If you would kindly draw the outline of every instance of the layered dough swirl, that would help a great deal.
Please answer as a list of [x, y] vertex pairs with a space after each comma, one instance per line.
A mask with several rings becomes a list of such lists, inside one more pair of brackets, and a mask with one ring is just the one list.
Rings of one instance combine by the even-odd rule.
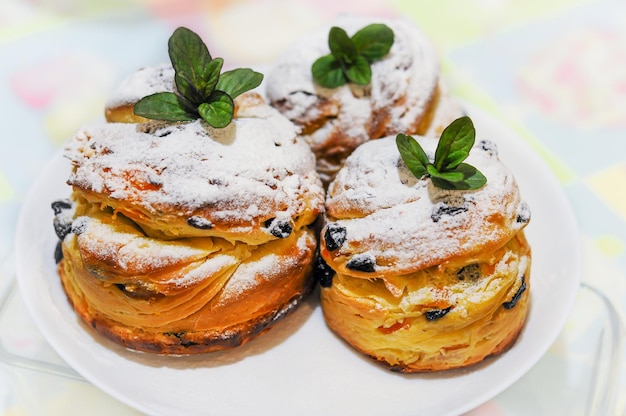
[[165, 354], [187, 354], [214, 351], [241, 345], [267, 329], [295, 308], [313, 287], [312, 266], [317, 240], [311, 226], [323, 209], [324, 192], [315, 168], [314, 157], [307, 145], [298, 138], [292, 124], [253, 93], [239, 97], [237, 115], [225, 129], [213, 129], [202, 121], [183, 123], [104, 123], [82, 129], [68, 145], [65, 153], [74, 167], [67, 182], [73, 187], [72, 201], [56, 204], [55, 227], [62, 241], [58, 270], [69, 300], [80, 317], [97, 331], [124, 346], [141, 351]]
[[[348, 159], [329, 189], [326, 204], [326, 223], [322, 231], [320, 249], [328, 277], [322, 283], [322, 308], [329, 326], [355, 348], [400, 372], [433, 371], [467, 366], [504, 350], [511, 345], [521, 331], [528, 309], [531, 254], [523, 230], [530, 220], [530, 209], [522, 199], [514, 177], [499, 160], [495, 144], [486, 140], [476, 143], [467, 160], [487, 177], [487, 184], [476, 191], [442, 190], [433, 186], [431, 180], [415, 178], [401, 159], [393, 136], [363, 144]], [[434, 154], [437, 140], [420, 136], [419, 142], [430, 155]]]
[[384, 23], [394, 31], [394, 42], [388, 54], [371, 65], [371, 83], [365, 86], [349, 84], [333, 89], [325, 88], [314, 82], [310, 69], [316, 59], [329, 53], [328, 34], [331, 26], [324, 27], [298, 40], [283, 55], [267, 75], [267, 96], [270, 104], [278, 109], [301, 128], [303, 136], [316, 154], [318, 171], [324, 183], [329, 183], [342, 165], [346, 157], [358, 146], [366, 141], [402, 132], [408, 134], [439, 134], [444, 127], [464, 112], [458, 102], [450, 96], [440, 72], [438, 58], [430, 42], [412, 21], [405, 19], [376, 19], [352, 16], [342, 16], [331, 24], [345, 30], [349, 36], [371, 23]]

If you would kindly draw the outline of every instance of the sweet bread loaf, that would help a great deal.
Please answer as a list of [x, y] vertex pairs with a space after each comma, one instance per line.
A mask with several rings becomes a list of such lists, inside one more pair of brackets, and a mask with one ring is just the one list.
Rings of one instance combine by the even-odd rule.
[[317, 158], [317, 168], [325, 184], [329, 183], [348, 155], [358, 146], [366, 141], [402, 132], [409, 134], [433, 134], [437, 136], [448, 123], [463, 114], [463, 110], [459, 104], [448, 92], [441, 74], [437, 56], [430, 42], [413, 23], [405, 19], [378, 19], [350, 16], [345, 16], [337, 19], [332, 26], [342, 28], [351, 36], [364, 27], [373, 23], [385, 24], [393, 31], [394, 39], [388, 54], [371, 64], [371, 81], [366, 85], [346, 84], [336, 88], [325, 88], [314, 81], [311, 68], [316, 59], [329, 53], [328, 39], [330, 27], [325, 27], [302, 38], [284, 53], [266, 77], [266, 87], [269, 103], [278, 109], [301, 129], [302, 135], [312, 148]]
[[[350, 156], [329, 187], [326, 203], [326, 223], [322, 231], [320, 244], [322, 280], [321, 303], [328, 326], [356, 349], [399, 372], [423, 372], [463, 367], [480, 361], [509, 347], [521, 331], [528, 311], [531, 255], [523, 230], [530, 219], [530, 210], [522, 199], [514, 177], [499, 160], [495, 143], [484, 140], [477, 142], [467, 158], [468, 163], [480, 170], [488, 180], [484, 186], [474, 190], [440, 189], [430, 179], [414, 177], [401, 157], [393, 136], [364, 143]], [[418, 141], [430, 157], [435, 153], [436, 138], [419, 137]]]
[[231, 348], [242, 344], [262, 333], [297, 307], [316, 284], [311, 270], [318, 241], [312, 225], [323, 210], [324, 191], [315, 167], [315, 158], [307, 144], [299, 138], [293, 124], [256, 94], [248, 92], [236, 97], [234, 117], [225, 128], [217, 128], [200, 119], [178, 122], [137, 119], [128, 116], [129, 107], [111, 103], [106, 116], [117, 121], [91, 125], [80, 130], [66, 147], [65, 152], [73, 167], [67, 182], [73, 189], [71, 200], [54, 203], [56, 232], [60, 239], [60, 251], [57, 255], [59, 275], [69, 301], [78, 315], [99, 333], [128, 348], [145, 352], [164, 354], [195, 354]]

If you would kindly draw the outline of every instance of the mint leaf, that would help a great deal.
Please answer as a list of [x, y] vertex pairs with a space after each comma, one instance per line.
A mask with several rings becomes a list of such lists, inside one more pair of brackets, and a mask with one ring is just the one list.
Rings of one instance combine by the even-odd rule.
[[209, 88], [208, 82], [214, 75], [215, 67], [215, 63], [212, 64], [212, 58], [205, 44], [197, 34], [188, 29], [183, 27], [178, 27], [168, 41], [168, 51], [170, 59], [175, 71], [176, 85], [182, 95], [186, 95], [185, 90], [192, 86], [196, 90], [202, 95], [206, 93]]
[[201, 118], [214, 127], [219, 128], [225, 127], [231, 122], [234, 112], [234, 98], [260, 85], [264, 75], [247, 68], [237, 69], [221, 73], [223, 62], [222, 58], [212, 58], [205, 44], [197, 34], [186, 28], [178, 27], [168, 41], [168, 52], [175, 72], [174, 79], [177, 90], [173, 93], [160, 93], [143, 98], [134, 105], [134, 113], [147, 118], [174, 121], [190, 121]]
[[219, 76], [219, 80], [215, 88], [228, 94], [233, 99], [235, 98], [244, 92], [256, 88], [262, 83], [263, 75], [248, 68], [240, 68], [224, 72]]
[[385, 56], [389, 51], [394, 41], [394, 33], [389, 27], [383, 24], [371, 24], [356, 32], [352, 38], [358, 54], [366, 58], [370, 63]]
[[420, 179], [428, 174], [427, 169], [429, 162], [428, 157], [421, 146], [413, 137], [402, 134], [398, 134], [396, 137], [396, 143], [402, 159], [412, 173], [416, 178]]
[[435, 165], [439, 171], [443, 170], [453, 169], [466, 159], [475, 141], [475, 129], [470, 118], [465, 116], [455, 120], [443, 130], [442, 134], [435, 153]]
[[369, 63], [363, 56], [359, 56], [355, 59], [354, 63], [345, 70], [345, 74], [350, 81], [355, 84], [360, 85], [366, 85], [370, 82], [371, 78], [371, 68]]
[[184, 109], [176, 95], [170, 92], [160, 92], [144, 97], [135, 104], [133, 110], [136, 115], [151, 119], [170, 121], [190, 121], [196, 118], [194, 114], [189, 112]]
[[201, 117], [210, 125], [217, 128], [222, 128], [227, 126], [232, 120], [234, 109], [234, 103], [231, 97], [227, 94], [221, 91], [214, 91], [209, 102], [203, 103], [198, 107], [198, 111]]
[[396, 135], [396, 144], [403, 160], [411, 172], [419, 179], [426, 177], [430, 178], [433, 184], [441, 189], [460, 190], [471, 190], [478, 189], [486, 184], [487, 178], [477, 169], [473, 166], [462, 162], [468, 157], [475, 140], [475, 130], [470, 117], [462, 117], [457, 119], [444, 129], [438, 143], [433, 164], [429, 161], [427, 156], [419, 144], [413, 137], [400, 134]]
[[328, 88], [336, 88], [345, 84], [346, 84], [347, 80], [340, 62], [333, 56], [329, 54], [319, 58], [315, 61], [312, 67], [312, 75], [316, 82], [322, 86]]
[[338, 60], [350, 64], [356, 58], [357, 54], [356, 48], [352, 41], [343, 28], [333, 27], [329, 31], [328, 45], [332, 56], [333, 56]]
[[392, 30], [384, 24], [372, 24], [360, 29], [351, 39], [343, 28], [333, 27], [329, 30], [328, 43], [330, 54], [318, 58], [312, 65], [311, 70], [314, 81], [325, 88], [336, 88], [343, 85], [348, 81], [360, 85], [368, 85], [371, 81], [371, 63], [385, 56], [389, 51], [394, 41], [394, 35]]
[[[430, 178], [435, 186], [445, 189], [462, 190], [471, 190], [478, 189], [485, 185], [487, 181], [486, 177], [478, 170], [469, 164], [461, 163], [456, 169], [455, 171], [446, 173], [437, 177], [433, 176]], [[452, 175], [448, 174], [454, 174], [454, 179], [452, 179]], [[458, 179], [460, 173], [461, 179]]]

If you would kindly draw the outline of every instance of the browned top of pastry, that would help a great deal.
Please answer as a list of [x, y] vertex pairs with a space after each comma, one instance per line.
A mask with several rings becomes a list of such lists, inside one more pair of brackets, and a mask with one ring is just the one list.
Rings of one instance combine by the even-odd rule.
[[107, 123], [89, 126], [79, 131], [66, 147], [65, 154], [72, 162], [73, 169], [68, 182], [78, 194], [89, 202], [111, 207], [137, 222], [147, 234], [159, 237], [219, 236], [231, 240], [240, 240], [256, 243], [273, 239], [285, 228], [292, 228], [310, 223], [323, 208], [323, 190], [315, 168], [314, 156], [308, 146], [298, 138], [293, 124], [254, 94], [239, 97], [237, 115], [227, 128], [215, 129], [200, 120], [186, 123], [167, 123], [153, 122], [141, 124]]
[[[499, 159], [495, 143], [478, 140], [466, 161], [481, 171], [487, 178], [486, 185], [475, 191], [443, 190], [435, 187], [429, 179], [418, 179], [413, 176], [400, 157], [392, 136], [363, 144], [350, 156], [330, 187], [326, 203], [328, 221], [322, 232], [321, 252], [326, 262], [335, 270], [348, 275], [367, 278], [406, 274], [446, 262], [470, 258], [502, 246], [530, 221], [530, 211], [521, 198], [518, 186], [512, 174]], [[437, 144], [437, 139], [418, 138], [424, 150], [432, 155]]]
[[332, 175], [351, 151], [365, 141], [400, 132], [423, 133], [429, 127], [431, 108], [434, 104], [439, 78], [439, 64], [434, 48], [414, 23], [406, 19], [378, 19], [344, 15], [331, 24], [343, 28], [349, 36], [371, 23], [384, 23], [394, 31], [394, 42], [388, 54], [371, 65], [372, 75], [370, 84], [365, 86], [349, 84], [332, 89], [322, 87], [313, 81], [310, 68], [316, 59], [329, 53], [328, 36], [330, 26], [321, 28], [296, 42], [281, 58], [267, 75], [266, 80], [267, 95], [269, 102], [302, 128], [303, 135], [318, 157], [318, 167], [325, 181], [325, 175]]

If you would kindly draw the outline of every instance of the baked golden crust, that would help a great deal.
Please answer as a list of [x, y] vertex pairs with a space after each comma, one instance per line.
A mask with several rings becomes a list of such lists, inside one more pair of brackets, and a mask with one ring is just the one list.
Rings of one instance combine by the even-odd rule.
[[[531, 256], [523, 231], [530, 219], [530, 211], [522, 200], [514, 177], [499, 160], [496, 144], [481, 140], [475, 145], [466, 161], [487, 176], [487, 184], [473, 191], [445, 190], [434, 187], [431, 180], [414, 178], [402, 160], [392, 136], [365, 143], [353, 152], [330, 186], [327, 194], [325, 224], [321, 232], [320, 255], [335, 276], [324, 282], [321, 294], [323, 313], [329, 327], [358, 350], [378, 360], [396, 371], [415, 372], [442, 370], [467, 366], [502, 351], [512, 344], [523, 326], [527, 314]], [[437, 139], [416, 137], [427, 154], [434, 154]]]
[[312, 261], [317, 247], [317, 238], [311, 227], [323, 209], [324, 191], [315, 169], [314, 156], [306, 143], [299, 139], [291, 122], [267, 105], [257, 93], [245, 93], [236, 98], [235, 118], [225, 129], [215, 129], [200, 120], [185, 123], [139, 122], [128, 115], [129, 106], [107, 107], [107, 114], [117, 111], [118, 121], [90, 126], [80, 131], [66, 147], [66, 155], [74, 167], [68, 180], [73, 190], [71, 201], [55, 202], [55, 229], [62, 242], [58, 270], [67, 298], [79, 317], [99, 333], [128, 348], [157, 354], [196, 354], [232, 348], [247, 342], [265, 331], [296, 308], [313, 287]]
[[[528, 223], [528, 208], [521, 198], [515, 179], [498, 158], [495, 144], [483, 141], [476, 144], [467, 161], [485, 174], [489, 179], [486, 185], [478, 191], [448, 191], [434, 187], [430, 180], [419, 180], [412, 175], [402, 160], [395, 144], [395, 138], [391, 136], [361, 145], [350, 157], [329, 188], [326, 201], [326, 226], [321, 235], [321, 254], [330, 267], [341, 273], [364, 278], [390, 276], [410, 273], [444, 262], [475, 255], [501, 247]], [[421, 137], [420, 142], [426, 151], [433, 153], [437, 143], [437, 139]], [[373, 267], [365, 271], [350, 266], [353, 262], [366, 257]], [[333, 249], [332, 230], [342, 230], [341, 244]]]
[[241, 345], [263, 332], [294, 309], [311, 290], [314, 282], [311, 271], [311, 262], [316, 246], [315, 234], [306, 227], [295, 231], [289, 237], [256, 246], [204, 237], [167, 241], [147, 237], [122, 215], [112, 218], [111, 213], [92, 210], [89, 216], [78, 217], [74, 222], [74, 231], [62, 241], [63, 258], [57, 267], [68, 298], [78, 315], [94, 329], [123, 346], [141, 351], [164, 354], [188, 354], [209, 352]]
[[144, 97], [159, 92], [174, 92], [175, 88], [174, 77], [174, 68], [169, 64], [158, 65], [139, 68], [124, 79], [112, 93], [108, 99], [105, 106], [105, 117], [108, 122], [131, 123], [143, 123], [148, 121], [146, 118], [135, 115], [133, 110], [134, 104]]
[[438, 59], [430, 43], [413, 23], [403, 19], [375, 19], [351, 16], [340, 18], [332, 24], [345, 29], [349, 35], [371, 23], [384, 23], [394, 31], [394, 43], [388, 55], [371, 65], [372, 75], [371, 84], [364, 86], [349, 84], [333, 89], [324, 88], [312, 81], [311, 66], [316, 59], [328, 53], [328, 34], [330, 26], [312, 33], [294, 44], [267, 75], [267, 96], [270, 104], [278, 109], [301, 128], [301, 133], [316, 155], [317, 169], [325, 184], [329, 183], [342, 165], [346, 157], [357, 147], [366, 141], [402, 132], [408, 134], [435, 134], [464, 112], [461, 107], [448, 93], [440, 74]]
[[110, 207], [135, 221], [148, 235], [158, 238], [215, 237], [257, 244], [278, 238], [281, 230], [298, 228], [313, 222], [323, 208], [324, 191], [315, 169], [315, 159], [307, 145], [297, 137], [295, 127], [275, 110], [265, 104], [259, 96], [251, 93], [239, 96], [237, 117], [225, 129], [214, 129], [202, 121], [175, 124], [154, 122], [142, 124], [108, 123], [88, 127], [80, 131], [67, 147], [66, 152], [74, 167], [68, 182], [79, 196], [92, 204]]
[[530, 279], [530, 249], [521, 231], [507, 245], [484, 256], [445, 266], [433, 266], [412, 274], [390, 278], [361, 279], [339, 273], [334, 276], [331, 287], [322, 288], [321, 299], [324, 316], [329, 327], [356, 349], [370, 356], [396, 371], [409, 373], [443, 370], [468, 366], [505, 350], [512, 345], [522, 328], [528, 311]]

